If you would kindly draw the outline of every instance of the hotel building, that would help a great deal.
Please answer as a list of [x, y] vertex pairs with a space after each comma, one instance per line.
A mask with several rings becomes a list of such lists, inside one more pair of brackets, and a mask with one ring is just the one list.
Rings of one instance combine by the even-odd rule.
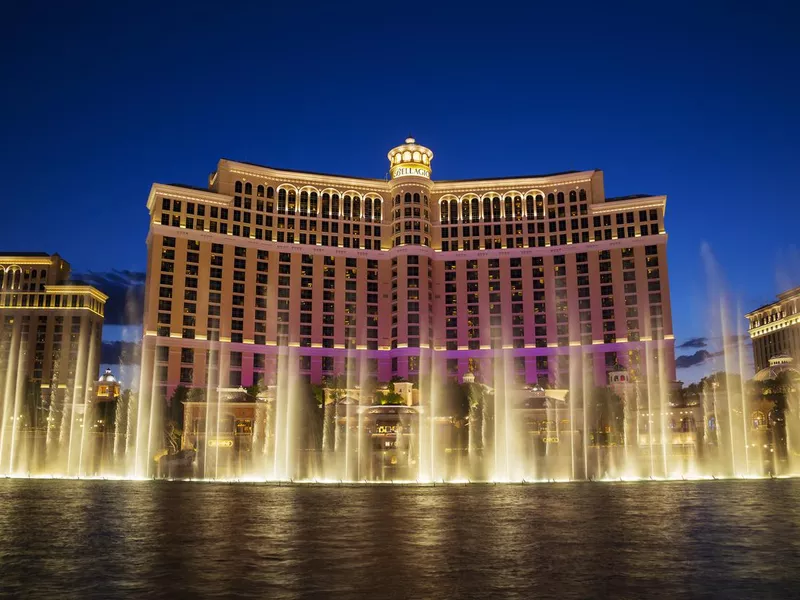
[[800, 357], [800, 290], [800, 286], [779, 294], [776, 302], [763, 306], [745, 315], [749, 323], [748, 329], [752, 342], [755, 370], [758, 372], [770, 366], [770, 359], [782, 355], [786, 355], [797, 361]]
[[70, 265], [57, 254], [50, 255], [42, 252], [0, 252], [0, 369], [1, 397], [7, 405], [26, 392], [26, 385], [39, 386], [44, 401], [54, 400], [63, 401], [66, 395], [74, 400], [92, 392], [99, 368], [104, 308], [107, 296], [92, 286], [70, 280]]
[[209, 178], [208, 190], [180, 185], [153, 184], [147, 203], [150, 216], [142, 373], [153, 373], [153, 388], [166, 396], [176, 386], [245, 387], [259, 379], [274, 383], [277, 369], [286, 366], [313, 382], [348, 372], [387, 381], [395, 377], [414, 381], [429, 370], [440, 377], [459, 378], [470, 372], [490, 384], [500, 363], [516, 383], [545, 383], [566, 388], [571, 366], [597, 385], [607, 385], [607, 372], [622, 365], [639, 379], [659, 372], [670, 381], [675, 380], [674, 347], [667, 268], [664, 196], [605, 197], [602, 171], [573, 171], [546, 175], [434, 182], [431, 177], [433, 153], [410, 138], [389, 152], [388, 176], [374, 179], [285, 170], [223, 159]]

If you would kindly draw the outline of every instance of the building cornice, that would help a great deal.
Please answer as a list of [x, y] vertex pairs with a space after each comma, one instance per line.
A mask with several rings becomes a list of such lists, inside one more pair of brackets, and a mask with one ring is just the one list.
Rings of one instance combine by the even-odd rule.
[[210, 191], [199, 190], [166, 184], [154, 183], [151, 187], [147, 202], [147, 207], [151, 214], [156, 205], [156, 198], [165, 196], [174, 199], [193, 201], [198, 201], [221, 206], [229, 206], [233, 201], [234, 197]]
[[590, 214], [599, 214], [616, 213], [621, 211], [642, 210], [653, 208], [661, 208], [665, 215], [666, 207], [666, 195], [658, 195], [632, 199], [592, 204], [589, 205]]
[[388, 193], [390, 188], [389, 182], [377, 179], [372, 179], [333, 175], [319, 174], [284, 170], [236, 162], [223, 159], [218, 162], [218, 170], [222, 170], [239, 175], [279, 180], [281, 182], [291, 183], [300, 186], [306, 185], [317, 187], [333, 187], [352, 188], [379, 193]]
[[93, 286], [87, 285], [68, 284], [59, 284], [45, 285], [45, 290], [47, 293], [62, 294], [87, 294], [104, 303], [108, 300], [108, 296], [103, 293]]
[[55, 261], [52, 256], [40, 257], [20, 256], [8, 255], [0, 256], [0, 265], [14, 266], [29, 265], [52, 265]]
[[500, 188], [506, 188], [506, 190], [518, 190], [524, 193], [527, 189], [539, 187], [547, 187], [567, 185], [575, 185], [589, 182], [598, 171], [584, 171], [579, 172], [548, 176], [477, 180], [456, 180], [433, 182], [432, 192], [437, 194], [452, 193], [465, 193], [481, 191], [495, 191]]
[[[312, 173], [284, 170], [221, 159], [217, 168], [239, 175], [273, 179], [295, 184], [299, 187], [306, 185], [317, 187], [347, 187], [383, 193], [390, 193], [391, 189], [408, 182], [399, 180], [394, 181]], [[434, 180], [423, 180], [431, 189], [431, 194], [459, 193], [495, 191], [499, 189], [527, 191], [532, 188], [586, 184], [598, 171], [591, 170], [557, 175], [541, 176], [458, 180], [451, 180], [438, 182]]]
[[800, 299], [800, 288], [794, 288], [778, 295], [778, 299], [774, 302], [761, 306], [745, 314], [745, 318], [750, 318], [759, 315], [760, 313], [769, 312], [773, 310], [778, 310], [788, 303]]
[[[775, 332], [790, 326], [800, 325], [800, 314], [796, 314], [774, 321], [772, 321], [761, 326], [749, 329], [749, 334], [751, 339]], [[747, 318], [754, 313], [748, 313]]]

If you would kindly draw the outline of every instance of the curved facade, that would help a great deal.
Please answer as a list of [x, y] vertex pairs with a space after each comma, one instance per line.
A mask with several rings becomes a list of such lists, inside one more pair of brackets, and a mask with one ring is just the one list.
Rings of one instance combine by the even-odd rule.
[[758, 372], [768, 368], [772, 358], [781, 355], [787, 355], [796, 360], [800, 358], [800, 286], [779, 294], [776, 302], [761, 307], [745, 315], [748, 320], [748, 331], [752, 341], [755, 370]]
[[260, 378], [271, 384], [284, 364], [314, 382], [345, 373], [387, 381], [396, 376], [413, 380], [428, 374], [459, 379], [470, 372], [490, 384], [500, 370], [517, 383], [546, 383], [565, 388], [571, 374], [605, 386], [608, 370], [621, 363], [639, 379], [657, 374], [674, 381], [674, 350], [667, 270], [664, 196], [604, 197], [602, 171], [569, 172], [539, 176], [437, 182], [433, 177], [433, 153], [410, 138], [390, 152], [386, 179], [370, 179], [283, 170], [222, 159], [209, 179], [208, 190], [155, 183], [147, 203], [150, 214], [143, 373], [152, 373], [154, 390], [167, 395], [176, 385], [223, 387], [249, 386]]

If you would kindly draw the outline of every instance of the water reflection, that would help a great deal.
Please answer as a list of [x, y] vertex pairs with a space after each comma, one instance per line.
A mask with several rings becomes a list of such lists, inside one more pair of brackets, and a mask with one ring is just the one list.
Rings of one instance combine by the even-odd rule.
[[109, 481], [1, 480], [0, 485], [0, 594], [33, 598], [73, 595], [89, 598], [166, 597], [351, 597], [477, 598], [482, 597], [647, 597], [652, 595], [749, 597], [788, 596], [800, 582], [800, 577], [792, 567], [800, 551], [796, 528], [800, 518], [800, 481], [778, 480], [652, 483], [594, 483], [521, 486], [371, 487], [316, 487]]

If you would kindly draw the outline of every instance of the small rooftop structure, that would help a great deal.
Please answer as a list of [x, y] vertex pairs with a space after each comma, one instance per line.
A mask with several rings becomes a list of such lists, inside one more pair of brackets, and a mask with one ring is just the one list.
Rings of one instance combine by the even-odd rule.
[[790, 372], [800, 377], [800, 371], [793, 364], [794, 360], [791, 356], [784, 354], [780, 354], [774, 356], [769, 359], [769, 366], [757, 372], [754, 377], [754, 381], [762, 382], [777, 378], [781, 373]]

